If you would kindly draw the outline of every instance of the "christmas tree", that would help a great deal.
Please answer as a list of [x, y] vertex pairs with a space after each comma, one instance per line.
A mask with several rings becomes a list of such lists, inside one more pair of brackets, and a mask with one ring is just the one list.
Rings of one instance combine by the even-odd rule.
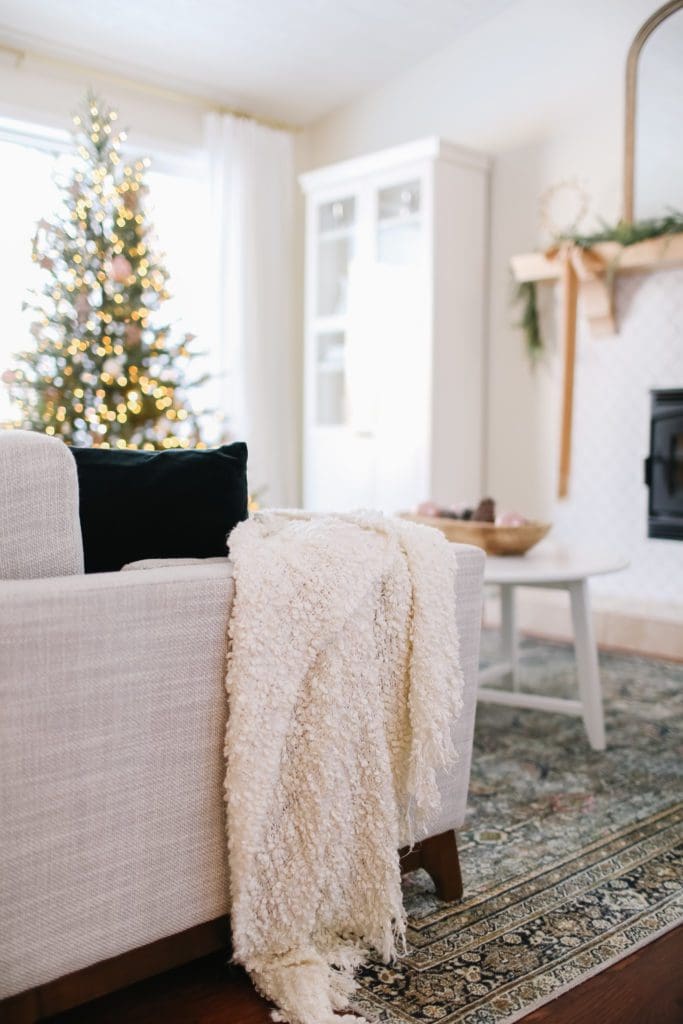
[[200, 446], [197, 418], [183, 402], [183, 392], [201, 381], [187, 382], [193, 336], [186, 333], [177, 344], [170, 341], [171, 326], [158, 323], [154, 315], [168, 296], [168, 275], [150, 247], [150, 227], [144, 211], [146, 159], [126, 164], [120, 152], [126, 133], [117, 129], [117, 114], [90, 94], [82, 113], [74, 117], [76, 156], [75, 169], [61, 187], [61, 207], [52, 222], [39, 221], [33, 245], [33, 258], [46, 273], [46, 285], [25, 304], [36, 316], [31, 328], [36, 347], [16, 355], [17, 367], [3, 375], [20, 410], [21, 426], [61, 437], [69, 444], [149, 449]]

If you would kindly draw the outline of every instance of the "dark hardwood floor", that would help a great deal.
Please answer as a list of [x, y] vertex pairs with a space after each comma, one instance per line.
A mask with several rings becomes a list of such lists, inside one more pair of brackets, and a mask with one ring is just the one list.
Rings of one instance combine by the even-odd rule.
[[[52, 1018], [52, 1024], [165, 1024], [269, 1024], [268, 1006], [255, 992], [243, 971], [225, 965], [225, 956], [213, 955]], [[669, 933], [576, 988], [524, 1018], [525, 1024], [683, 1024], [683, 931], [683, 927]]]

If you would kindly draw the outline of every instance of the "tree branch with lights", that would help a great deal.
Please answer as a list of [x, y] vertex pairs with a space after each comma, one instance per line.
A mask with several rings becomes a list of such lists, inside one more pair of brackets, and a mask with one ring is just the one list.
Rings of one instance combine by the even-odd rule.
[[146, 159], [128, 163], [120, 155], [126, 132], [117, 130], [117, 113], [89, 94], [83, 112], [74, 117], [75, 169], [61, 187], [61, 205], [55, 218], [38, 222], [32, 255], [47, 277], [41, 292], [33, 294], [25, 306], [36, 315], [31, 327], [36, 346], [16, 355], [16, 368], [2, 375], [20, 411], [21, 427], [41, 431], [77, 445], [150, 449], [201, 446], [198, 418], [186, 404], [186, 392], [206, 378], [187, 381], [193, 336], [185, 333], [179, 342], [172, 342], [170, 325], [157, 323], [154, 316], [168, 297], [168, 273], [154, 253], [150, 241], [151, 229], [144, 211]]

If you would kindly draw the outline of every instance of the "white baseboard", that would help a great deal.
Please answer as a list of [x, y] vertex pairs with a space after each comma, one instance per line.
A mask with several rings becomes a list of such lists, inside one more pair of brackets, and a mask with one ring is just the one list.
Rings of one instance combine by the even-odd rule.
[[[653, 604], [636, 608], [629, 604], [596, 599], [593, 603], [593, 618], [598, 646], [605, 648], [612, 648], [659, 657], [683, 660], [683, 607]], [[568, 593], [563, 591], [516, 588], [517, 627], [523, 632], [550, 639], [569, 641], [573, 639]], [[495, 588], [489, 588], [484, 605], [484, 626], [495, 627], [500, 626], [500, 603]]]

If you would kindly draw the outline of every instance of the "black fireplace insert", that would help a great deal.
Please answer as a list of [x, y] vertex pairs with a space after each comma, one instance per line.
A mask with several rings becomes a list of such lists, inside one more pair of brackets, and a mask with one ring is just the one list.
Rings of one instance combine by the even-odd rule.
[[663, 538], [683, 540], [683, 389], [651, 391], [650, 453], [645, 462], [645, 479], [649, 489], [648, 516], [648, 536], [652, 538]]

